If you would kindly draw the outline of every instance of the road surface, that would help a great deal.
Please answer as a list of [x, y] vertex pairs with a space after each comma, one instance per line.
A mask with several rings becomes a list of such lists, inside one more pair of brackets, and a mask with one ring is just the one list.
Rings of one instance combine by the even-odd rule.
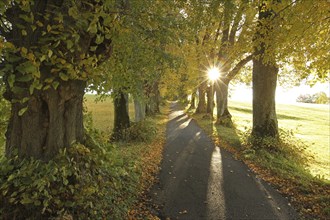
[[288, 201], [267, 184], [259, 179], [249, 170], [247, 166], [240, 161], [235, 160], [230, 153], [215, 146], [211, 139], [201, 129], [196, 122], [184, 114], [177, 103], [171, 103], [171, 109], [170, 120], [167, 126], [167, 137], [159, 179], [159, 183], [155, 184], [150, 193], [152, 200], [159, 208], [157, 214], [161, 219], [168, 220], [180, 219], [195, 220], [249, 219], [297, 219], [298, 217], [295, 211], [288, 205]]

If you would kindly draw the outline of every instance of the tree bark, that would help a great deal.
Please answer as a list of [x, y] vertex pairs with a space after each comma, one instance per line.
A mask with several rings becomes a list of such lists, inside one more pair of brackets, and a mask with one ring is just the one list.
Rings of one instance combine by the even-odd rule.
[[126, 129], [130, 127], [130, 121], [128, 112], [127, 105], [128, 100], [125, 98], [125, 94], [121, 91], [117, 91], [113, 99], [114, 105], [114, 125], [112, 139], [115, 140], [119, 140], [123, 138], [125, 130]]
[[268, 65], [264, 64], [262, 60], [253, 59], [253, 128], [252, 135], [263, 138], [264, 137], [272, 137], [276, 138], [278, 135], [278, 123], [276, 113], [275, 96], [277, 77], [278, 68], [272, 65]]
[[206, 84], [204, 81], [198, 88], [198, 105], [196, 111], [196, 113], [200, 114], [202, 113], [206, 113], [206, 105], [205, 94]]
[[151, 92], [150, 92], [147, 94], [148, 98], [148, 102], [146, 105], [146, 115], [147, 115], [151, 116], [161, 112], [159, 108], [161, 99], [160, 96], [159, 87], [158, 82], [155, 82], [151, 87]]
[[232, 117], [229, 111], [228, 106], [229, 84], [232, 79], [236, 76], [242, 67], [250, 61], [251, 61], [253, 56], [249, 55], [243, 59], [239, 62], [236, 65], [231, 71], [229, 71], [227, 75], [223, 78], [216, 84], [217, 110], [217, 121], [216, 123], [227, 127], [231, 127], [233, 126]]
[[196, 107], [195, 103], [196, 99], [196, 95], [194, 91], [191, 95], [190, 107], [188, 108], [193, 109], [197, 108]]
[[211, 104], [213, 100], [212, 99], [212, 94], [211, 94], [212, 92], [211, 85], [207, 87], [206, 94], [207, 98], [206, 103], [206, 113], [210, 113], [209, 114], [211, 113]]
[[259, 8], [259, 17], [258, 30], [256, 33], [255, 41], [258, 42], [255, 48], [255, 53], [257, 56], [253, 58], [253, 122], [252, 135], [262, 138], [269, 137], [278, 138], [278, 124], [276, 112], [275, 95], [278, 69], [276, 66], [275, 56], [268, 56], [271, 54], [267, 54], [268, 58], [270, 61], [266, 63], [264, 59], [266, 55], [265, 51], [267, 47], [267, 40], [271, 35], [271, 19], [273, 16], [273, 12], [269, 9], [267, 9], [267, 4], [263, 3]]
[[219, 124], [227, 127], [231, 127], [233, 126], [232, 117], [228, 109], [228, 94], [229, 86], [228, 88], [229, 82], [229, 80], [223, 79], [216, 85], [216, 91], [217, 111], [217, 117], [216, 124]]
[[135, 117], [135, 122], [138, 122], [144, 120], [146, 111], [145, 106], [146, 108], [146, 106], [143, 100], [141, 99], [143, 98], [135, 97], [134, 100]]
[[[62, 82], [60, 86], [56, 90], [52, 88], [38, 93], [31, 96], [27, 104], [28, 110], [20, 117], [19, 112], [24, 106], [19, 103], [13, 103], [8, 128], [6, 134], [7, 141], [6, 146], [6, 156], [10, 157], [14, 156], [16, 150], [20, 158], [25, 158], [32, 157], [46, 161], [52, 158], [57, 154], [59, 150], [69, 146], [75, 142], [84, 143], [83, 110], [83, 98], [85, 86], [85, 82], [76, 80], [72, 81]], [[14, 100], [13, 94], [6, 93], [7, 99]]]

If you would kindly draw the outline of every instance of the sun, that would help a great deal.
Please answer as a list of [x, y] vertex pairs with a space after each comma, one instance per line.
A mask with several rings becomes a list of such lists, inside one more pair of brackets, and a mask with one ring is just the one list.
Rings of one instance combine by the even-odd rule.
[[217, 80], [220, 76], [220, 72], [218, 68], [214, 66], [210, 68], [207, 70], [207, 72], [209, 80], [213, 81]]

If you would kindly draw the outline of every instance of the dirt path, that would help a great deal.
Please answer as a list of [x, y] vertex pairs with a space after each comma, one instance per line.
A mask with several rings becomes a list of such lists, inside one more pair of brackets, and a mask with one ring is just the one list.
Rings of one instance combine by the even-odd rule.
[[159, 218], [166, 220], [170, 219], [209, 220], [236, 219], [297, 219], [297, 215], [293, 209], [288, 205], [288, 201], [268, 185], [254, 176], [250, 170], [241, 162], [234, 159], [231, 154], [215, 146], [211, 139], [205, 134], [197, 124], [180, 110], [178, 104], [172, 102], [170, 120], [167, 126], [167, 142], [165, 147], [161, 169], [159, 176], [159, 183], [154, 186], [151, 192], [152, 201], [159, 206]]

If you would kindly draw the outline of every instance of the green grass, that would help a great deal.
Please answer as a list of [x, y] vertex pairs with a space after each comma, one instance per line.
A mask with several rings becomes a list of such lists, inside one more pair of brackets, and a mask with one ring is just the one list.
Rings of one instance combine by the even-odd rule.
[[[95, 128], [108, 133], [113, 129], [114, 115], [114, 109], [112, 99], [110, 97], [103, 101], [94, 102], [98, 96], [90, 94], [86, 94], [85, 96], [86, 100], [85, 105], [87, 108], [88, 112], [91, 112]], [[129, 112], [130, 120], [133, 121], [134, 119], [134, 108], [133, 103], [129, 102]]]
[[[282, 128], [288, 130], [293, 130], [296, 137], [300, 139], [308, 145], [307, 152], [315, 158], [314, 160], [309, 160], [308, 166], [311, 173], [315, 176], [323, 177], [330, 180], [330, 140], [329, 105], [303, 104], [277, 104], [277, 112], [279, 128]], [[252, 127], [252, 110], [251, 103], [244, 102], [230, 101], [229, 104], [229, 110], [233, 116], [233, 120], [238, 130], [242, 132], [247, 128]]]

